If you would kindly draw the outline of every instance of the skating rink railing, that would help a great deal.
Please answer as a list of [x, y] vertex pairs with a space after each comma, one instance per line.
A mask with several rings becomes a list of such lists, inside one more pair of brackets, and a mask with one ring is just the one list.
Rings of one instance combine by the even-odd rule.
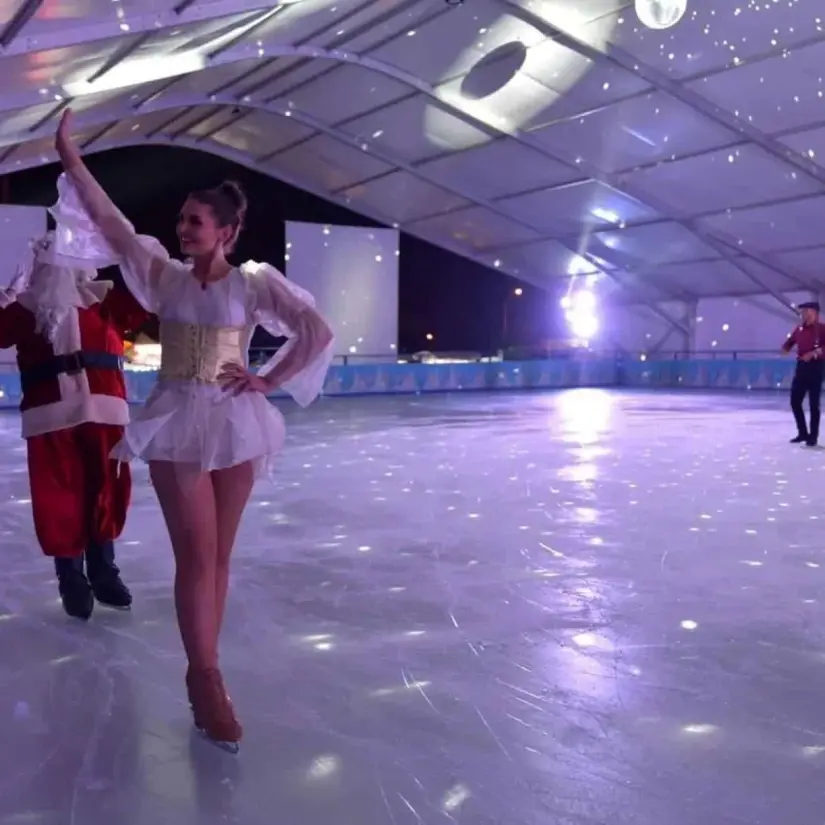
[[[533, 389], [556, 389], [576, 387], [604, 387], [713, 389], [748, 390], [788, 388], [795, 368], [793, 359], [769, 358], [699, 358], [648, 357], [645, 361], [635, 357], [578, 356], [574, 359], [537, 360], [518, 362], [413, 364], [384, 363], [340, 364], [331, 367], [325, 386], [325, 394], [332, 396]], [[21, 394], [19, 378], [14, 365], [0, 365], [0, 407], [17, 407]], [[126, 370], [126, 378], [130, 400], [138, 403], [145, 400], [155, 381], [155, 372]]]

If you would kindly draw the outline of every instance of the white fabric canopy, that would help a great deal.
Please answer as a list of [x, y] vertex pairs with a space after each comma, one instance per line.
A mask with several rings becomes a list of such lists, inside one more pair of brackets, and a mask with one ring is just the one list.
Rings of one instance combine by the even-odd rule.
[[679, 25], [658, 32], [641, 26], [630, 4], [609, 0], [467, 0], [462, 7], [429, 0], [303, 0], [279, 6], [237, 0], [0, 0], [0, 109], [0, 173], [54, 161], [52, 135], [61, 107], [72, 104], [86, 151], [140, 144], [186, 145], [226, 157], [549, 290], [572, 278], [583, 279], [601, 294], [633, 302], [821, 288], [825, 211], [825, 40], [822, 2], [692, 3]]

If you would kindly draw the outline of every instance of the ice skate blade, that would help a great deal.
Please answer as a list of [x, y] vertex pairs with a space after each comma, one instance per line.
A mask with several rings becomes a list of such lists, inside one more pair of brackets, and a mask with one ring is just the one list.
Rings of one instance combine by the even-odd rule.
[[223, 751], [236, 756], [240, 750], [240, 743], [236, 742], [227, 742], [215, 740], [208, 735], [205, 730], [195, 726], [195, 730], [204, 740]]

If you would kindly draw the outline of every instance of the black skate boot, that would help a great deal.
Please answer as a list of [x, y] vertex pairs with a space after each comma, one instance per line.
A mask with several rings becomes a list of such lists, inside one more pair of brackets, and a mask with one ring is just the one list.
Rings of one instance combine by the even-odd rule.
[[76, 558], [55, 558], [55, 567], [58, 579], [59, 591], [64, 610], [69, 616], [86, 621], [91, 617], [94, 606], [94, 599], [92, 589], [83, 571], [83, 556]]
[[86, 553], [86, 569], [89, 581], [95, 598], [102, 604], [120, 610], [128, 610], [132, 604], [132, 595], [121, 579], [119, 569], [115, 563], [114, 543], [110, 541], [99, 544], [91, 543], [88, 547]]

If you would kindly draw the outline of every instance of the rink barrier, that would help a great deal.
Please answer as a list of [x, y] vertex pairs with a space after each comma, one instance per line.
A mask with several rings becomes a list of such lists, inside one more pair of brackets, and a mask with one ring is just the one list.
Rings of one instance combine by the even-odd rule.
[[[773, 389], [790, 387], [794, 367], [793, 361], [776, 359], [732, 360], [710, 359], [646, 361], [604, 358], [596, 359], [446, 364], [400, 364], [392, 363], [331, 366], [323, 391], [328, 396], [534, 389], [556, 389], [585, 386], [608, 387], [719, 389]], [[125, 372], [130, 402], [144, 402], [155, 383], [156, 371]], [[19, 374], [11, 367], [0, 371], [0, 407], [18, 407], [21, 395]]]
[[788, 389], [791, 384], [795, 368], [795, 359], [773, 358], [759, 359], [736, 359], [696, 358], [680, 360], [638, 360], [618, 361], [616, 385], [638, 388], [744, 390]]
[[[581, 361], [544, 361], [444, 364], [401, 364], [391, 363], [348, 365], [335, 365], [330, 368], [324, 388], [324, 395], [335, 396], [383, 394], [410, 394], [438, 392], [559, 388], [581, 386], [613, 386], [616, 381], [616, 365], [614, 360], [601, 359]], [[153, 370], [139, 371], [126, 370], [125, 375], [129, 400], [136, 403], [144, 402], [154, 386], [157, 372]], [[12, 368], [0, 372], [0, 407], [17, 407], [21, 393], [18, 372]], [[284, 394], [276, 392], [272, 397], [279, 397]]]

